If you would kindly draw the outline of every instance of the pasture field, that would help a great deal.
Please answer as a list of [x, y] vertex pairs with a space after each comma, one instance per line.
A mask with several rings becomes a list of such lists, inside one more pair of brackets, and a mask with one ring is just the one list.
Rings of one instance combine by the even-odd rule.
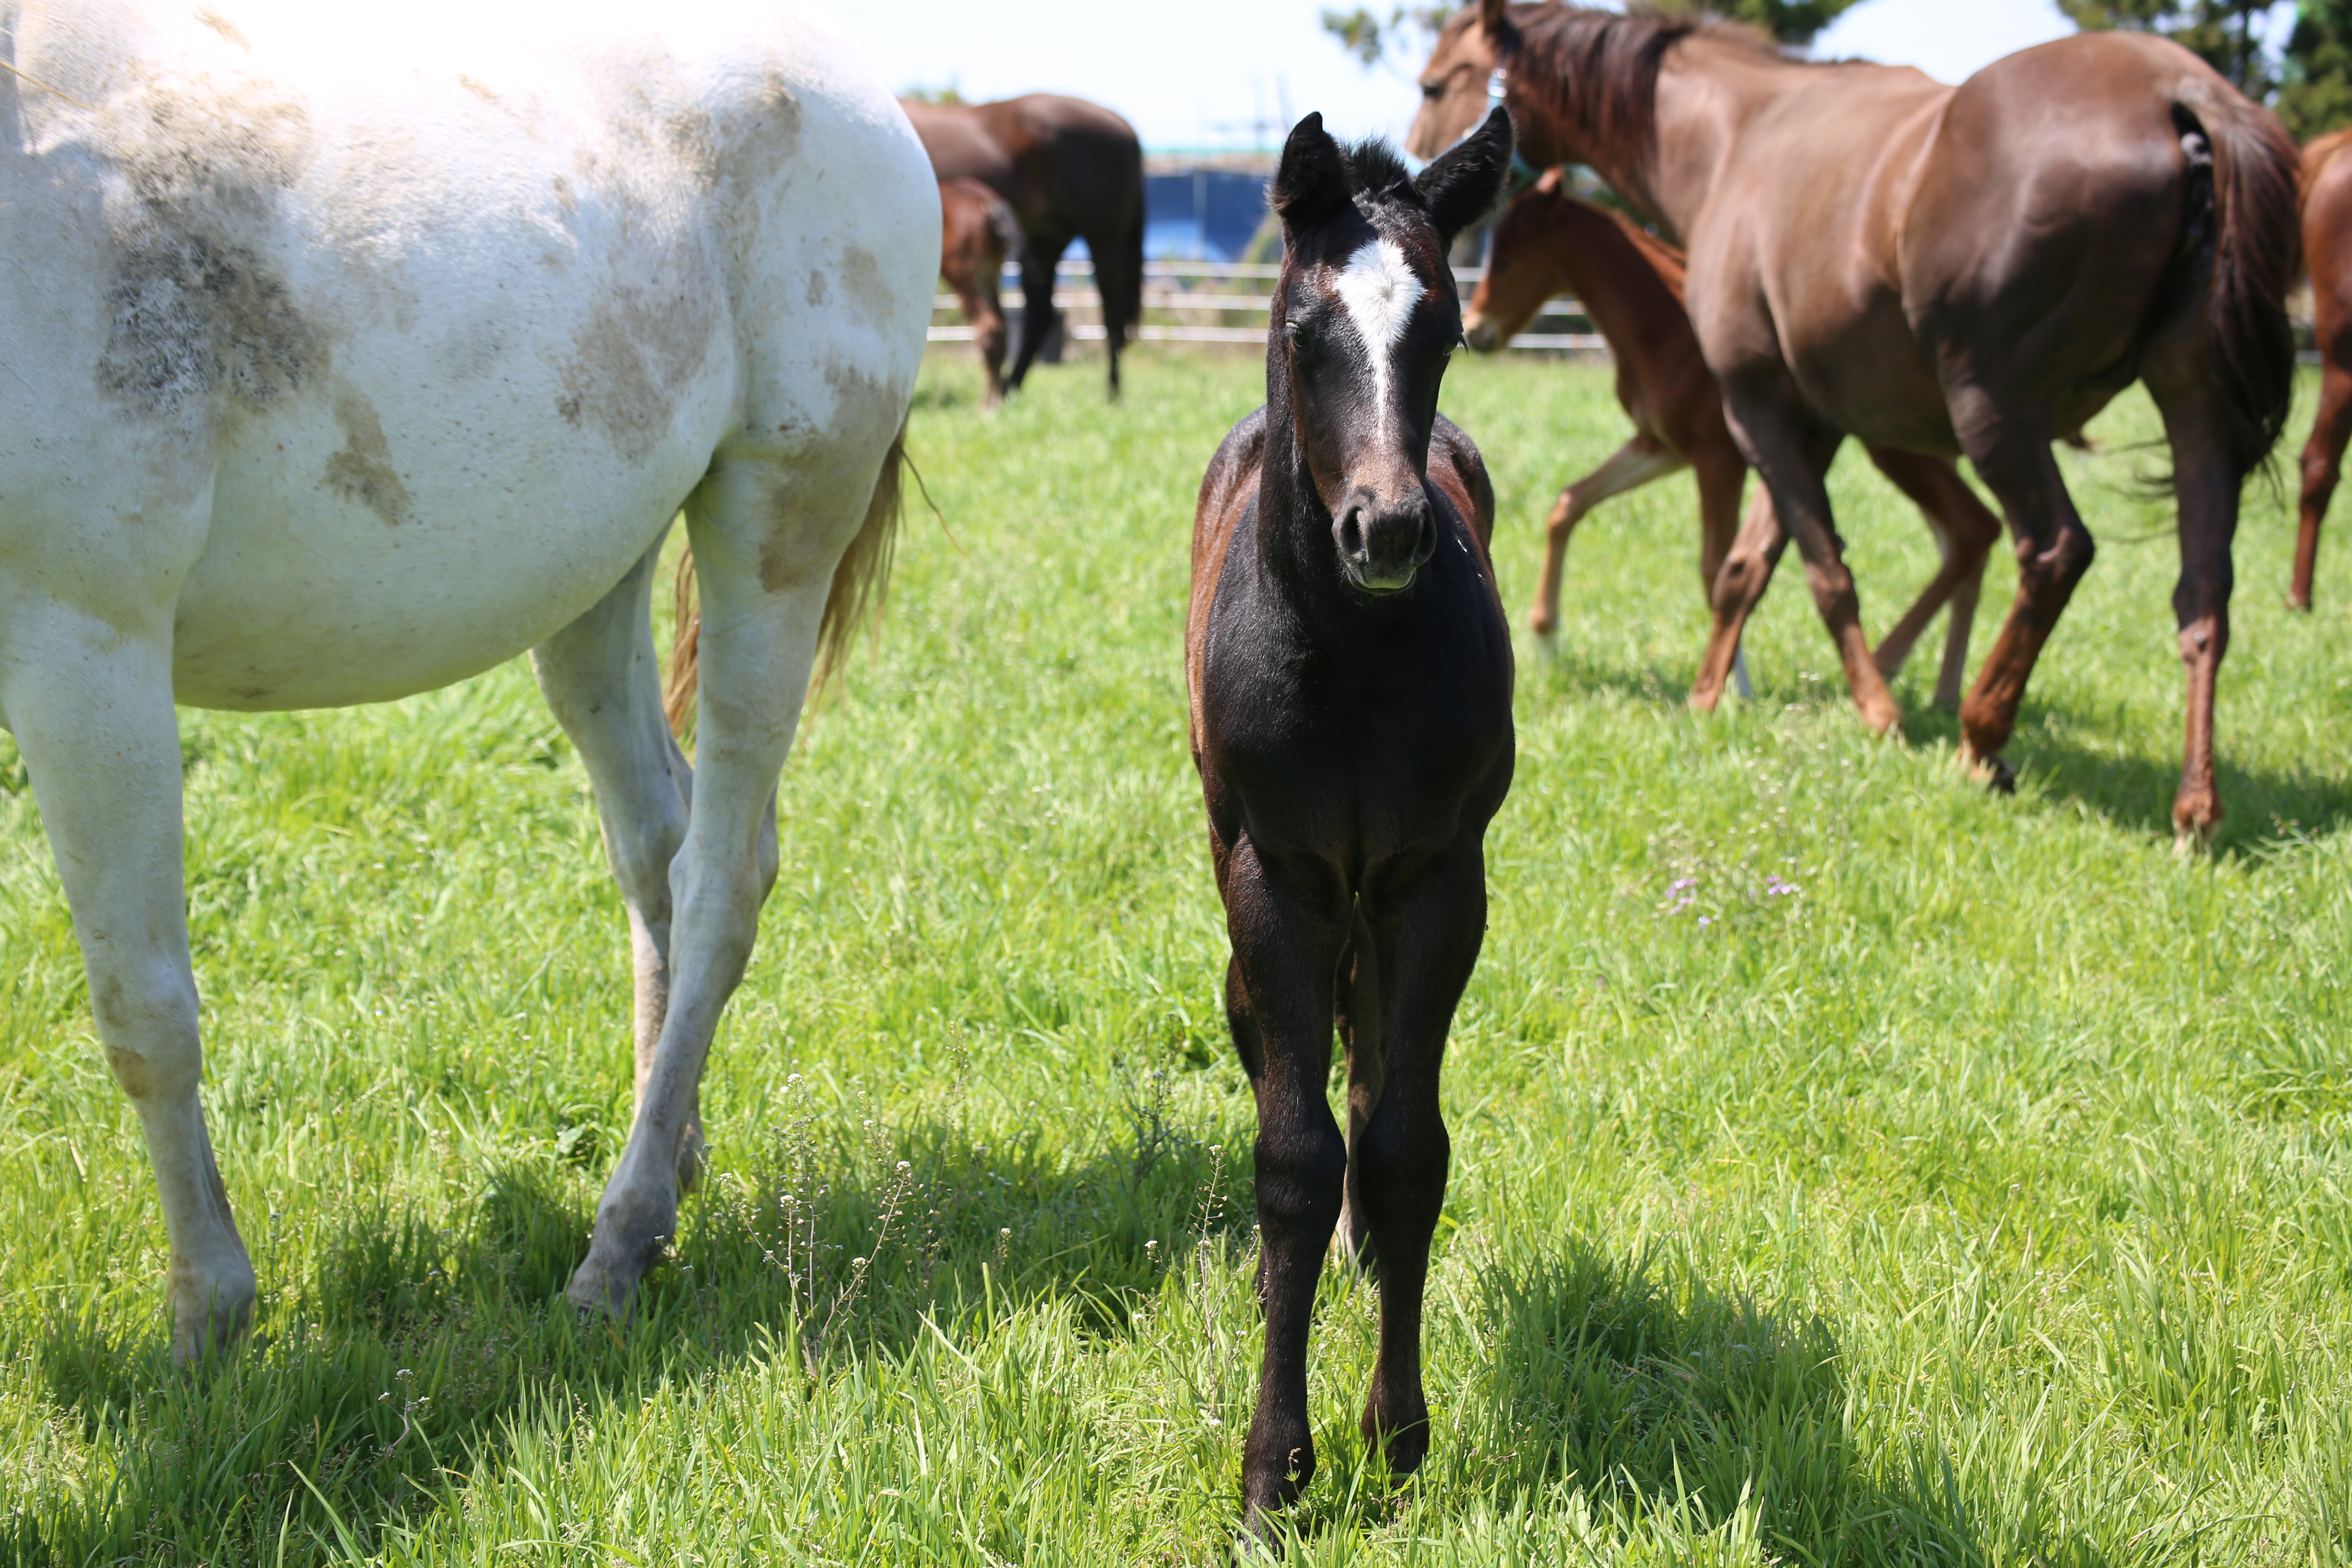
[[[208, 1034], [207, 1107], [264, 1293], [256, 1347], [209, 1375], [177, 1375], [163, 1358], [161, 1224], [132, 1118], [97, 1051], [68, 922], [14, 749], [0, 748], [0, 1555], [27, 1563], [1192, 1563], [1228, 1551], [1258, 1343], [1250, 1293], [1250, 1102], [1218, 1001], [1224, 947], [1185, 741], [1179, 649], [1192, 495], [1215, 439], [1261, 395], [1255, 357], [1139, 350], [1115, 407], [1092, 363], [1040, 374], [997, 418], [978, 414], [969, 361], [927, 367], [912, 447], [945, 521], [910, 510], [885, 629], [804, 731], [782, 786], [783, 871], [705, 1088], [717, 1167], [628, 1330], [575, 1324], [559, 1300], [628, 1115], [626, 941], [580, 767], [518, 663], [448, 691], [350, 713], [185, 716], [190, 902]], [[2011, 749], [2019, 791], [1999, 799], [1960, 776], [1952, 721], [1927, 709], [1934, 636], [1901, 680], [1902, 742], [1861, 731], [1792, 557], [1750, 632], [1757, 700], [1701, 720], [1681, 707], [1704, 629], [1686, 479], [1604, 508], [1575, 542], [1559, 653], [1521, 652], [1517, 785], [1488, 838], [1493, 923], [1454, 1033], [1445, 1094], [1455, 1162], [1429, 1295], [1430, 1463], [1400, 1489], [1359, 1450], [1375, 1293], [1327, 1272], [1312, 1372], [1322, 1470], [1294, 1519], [1299, 1563], [2352, 1564], [2352, 547], [2325, 559], [2318, 615], [2283, 611], [2292, 521], [2283, 494], [2252, 490], [2220, 717], [2227, 824], [2212, 854], [2176, 858], [2168, 824], [2181, 726], [2166, 508], [2143, 495], [2156, 421], [2136, 392], [2092, 427], [2107, 450], [2064, 460], [2104, 550], [2042, 663]], [[1622, 438], [1605, 370], [1462, 362], [1444, 395], [1497, 477], [1499, 572], [1518, 623], [1551, 490]], [[1888, 625], [1933, 561], [1925, 530], [1851, 450], [1832, 483], [1872, 626]], [[2014, 581], [2003, 552], [1989, 582], [1979, 655]]]

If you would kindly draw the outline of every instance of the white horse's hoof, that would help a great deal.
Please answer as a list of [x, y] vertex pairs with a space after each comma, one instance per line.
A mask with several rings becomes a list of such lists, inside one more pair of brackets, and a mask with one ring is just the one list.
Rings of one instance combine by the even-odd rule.
[[168, 1268], [167, 1300], [172, 1318], [172, 1355], [176, 1365], [193, 1366], [227, 1355], [250, 1332], [257, 1294], [256, 1277], [248, 1260], [242, 1256], [217, 1261], [204, 1272], [184, 1259], [173, 1258]]

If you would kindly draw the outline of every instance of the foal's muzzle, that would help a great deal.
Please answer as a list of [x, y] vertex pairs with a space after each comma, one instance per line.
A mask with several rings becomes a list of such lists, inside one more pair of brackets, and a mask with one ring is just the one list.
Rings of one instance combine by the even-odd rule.
[[1334, 521], [1333, 531], [1343, 572], [1356, 586], [1380, 595], [1400, 592], [1410, 586], [1419, 568], [1433, 555], [1438, 539], [1434, 511], [1425, 491], [1418, 488], [1403, 497], [1381, 497], [1362, 489], [1351, 491]]

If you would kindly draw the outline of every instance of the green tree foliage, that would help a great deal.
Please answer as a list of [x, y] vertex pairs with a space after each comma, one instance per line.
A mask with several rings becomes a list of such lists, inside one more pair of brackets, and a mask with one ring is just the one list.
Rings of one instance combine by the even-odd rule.
[[2192, 50], [2252, 99], [2264, 101], [2280, 86], [2273, 61], [2265, 54], [2254, 21], [2272, 8], [2266, 0], [2057, 0], [2061, 10], [2083, 30], [2126, 29], [2160, 34]]
[[2352, 123], [2352, 0], [2302, 0], [2296, 24], [2286, 47], [2282, 86], [2273, 105], [2290, 132], [2299, 142]]

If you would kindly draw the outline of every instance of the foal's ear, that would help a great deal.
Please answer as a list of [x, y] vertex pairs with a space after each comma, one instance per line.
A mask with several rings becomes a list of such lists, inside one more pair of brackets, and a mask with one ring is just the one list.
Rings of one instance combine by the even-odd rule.
[[1349, 176], [1339, 144], [1324, 129], [1320, 112], [1310, 112], [1293, 128], [1285, 145], [1271, 195], [1271, 204], [1287, 230], [1306, 229], [1352, 203]]
[[1494, 205], [1501, 193], [1512, 162], [1515, 137], [1507, 111], [1497, 105], [1477, 129], [1427, 165], [1414, 180], [1414, 187], [1447, 246], [1460, 232], [1485, 216]]

